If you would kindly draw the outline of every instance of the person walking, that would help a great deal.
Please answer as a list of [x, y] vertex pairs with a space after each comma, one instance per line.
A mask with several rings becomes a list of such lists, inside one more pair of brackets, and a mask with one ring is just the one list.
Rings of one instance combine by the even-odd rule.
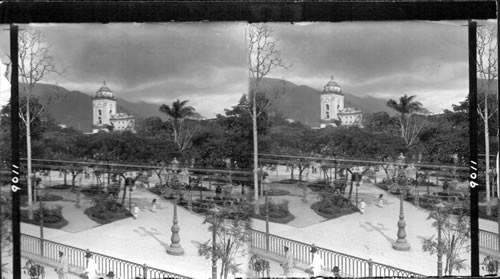
[[89, 279], [99, 279], [100, 277], [98, 273], [99, 273], [98, 267], [94, 259], [93, 258], [93, 254], [89, 252], [86, 252], [85, 256], [87, 259], [87, 266], [84, 272], [84, 275]]
[[363, 198], [360, 202], [359, 207], [360, 213], [363, 214], [364, 214], [364, 212], [366, 207], [366, 203]]
[[323, 265], [323, 260], [317, 252], [317, 250], [315, 246], [313, 245], [310, 251], [312, 254], [312, 263], [310, 264], [310, 268], [314, 277], [318, 276], [322, 273]]
[[282, 267], [284, 274], [285, 277], [289, 277], [291, 275], [291, 271], [294, 266], [294, 261], [293, 254], [289, 251], [289, 247], [285, 246], [284, 247], [285, 253], [285, 257], [284, 262], [283, 262], [279, 265]]
[[157, 210], [157, 200], [155, 199], [153, 199], [152, 203], [152, 207], [151, 211], [154, 212], [158, 211]]
[[68, 259], [66, 255], [61, 251], [59, 251], [59, 256], [58, 267], [56, 268], [56, 272], [58, 275], [58, 279], [67, 279], [68, 277], [69, 268]]
[[378, 205], [381, 209], [383, 206], [383, 202], [384, 204], [383, 199], [383, 194], [380, 194], [379, 196], [379, 200]]
[[135, 204], [134, 205], [132, 210], [132, 214], [135, 220], [136, 219], [138, 218], [138, 215], [140, 211], [139, 207]]

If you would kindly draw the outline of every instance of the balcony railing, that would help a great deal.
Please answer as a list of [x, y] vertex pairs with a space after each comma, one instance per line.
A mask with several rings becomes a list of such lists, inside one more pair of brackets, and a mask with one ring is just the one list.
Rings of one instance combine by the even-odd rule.
[[479, 247], [482, 248], [500, 252], [499, 241], [499, 236], [498, 234], [483, 230], [479, 230]]
[[[374, 262], [370, 260], [363, 259], [326, 249], [320, 247], [316, 247], [320, 256], [323, 259], [325, 268], [331, 271], [336, 265], [347, 277], [424, 277], [424, 275], [408, 271], [394, 267]], [[301, 242], [269, 234], [269, 250], [267, 252], [284, 257], [284, 246], [288, 246], [294, 257], [295, 261], [305, 264], [312, 263], [312, 257], [310, 251], [311, 245]], [[255, 230], [251, 230], [251, 247], [266, 251], [266, 233]]]
[[[92, 253], [94, 258], [101, 272], [107, 272], [112, 271], [120, 278], [169, 278], [188, 279], [189, 277], [159, 269], [150, 267], [145, 264], [139, 264], [121, 259], [93, 252]], [[58, 261], [58, 254], [60, 250], [66, 255], [68, 255], [68, 264], [73, 267], [84, 269], [86, 264], [86, 260], [85, 255], [87, 250], [82, 249], [47, 240], [43, 240], [44, 258], [54, 261]], [[41, 256], [40, 245], [40, 238], [24, 234], [21, 234], [21, 251], [32, 255]]]

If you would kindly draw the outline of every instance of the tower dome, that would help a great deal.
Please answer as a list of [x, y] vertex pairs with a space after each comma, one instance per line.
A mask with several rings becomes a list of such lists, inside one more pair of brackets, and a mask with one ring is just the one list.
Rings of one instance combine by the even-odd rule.
[[105, 80], [102, 87], [96, 92], [96, 98], [114, 98], [114, 95], [112, 91], [107, 86]]
[[339, 84], [335, 81], [333, 76], [332, 74], [331, 79], [324, 87], [323, 93], [331, 93], [342, 94], [342, 89]]

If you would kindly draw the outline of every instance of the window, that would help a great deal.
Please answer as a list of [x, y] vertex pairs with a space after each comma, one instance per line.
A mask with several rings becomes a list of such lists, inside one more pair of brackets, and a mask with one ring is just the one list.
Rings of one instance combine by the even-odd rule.
[[330, 108], [329, 104], [327, 104], [326, 103], [325, 108], [328, 112], [330, 109]]
[[330, 117], [330, 115], [328, 111], [326, 113], [326, 119], [329, 119]]
[[102, 114], [102, 110], [99, 109], [98, 111], [98, 115], [101, 116]]
[[98, 117], [98, 124], [102, 124], [102, 118], [100, 117]]

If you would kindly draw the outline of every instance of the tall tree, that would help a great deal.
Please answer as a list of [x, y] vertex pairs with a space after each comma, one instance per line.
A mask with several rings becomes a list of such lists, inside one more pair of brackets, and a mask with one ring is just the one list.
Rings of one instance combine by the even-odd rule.
[[478, 89], [478, 96], [484, 96], [483, 102], [477, 102], [484, 105], [478, 105], [477, 110], [484, 124], [485, 162], [486, 160], [485, 175], [486, 197], [486, 212], [489, 217], [491, 215], [490, 194], [490, 178], [489, 174], [490, 168], [490, 163], [489, 152], [490, 154], [489, 123], [490, 119], [498, 108], [495, 108], [495, 111], [490, 111], [488, 105], [488, 98], [492, 89], [493, 84], [498, 76], [497, 37], [496, 27], [490, 26], [480, 26], [477, 30], [477, 69], [479, 78], [483, 81]]
[[27, 97], [26, 110], [20, 112], [20, 117], [26, 128], [27, 161], [28, 203], [28, 215], [29, 219], [33, 219], [33, 204], [31, 186], [32, 166], [31, 159], [32, 155], [31, 148], [31, 125], [34, 120], [43, 110], [39, 110], [33, 114], [30, 108], [30, 101], [34, 87], [51, 73], [57, 73], [53, 57], [50, 53], [50, 46], [46, 44], [44, 34], [39, 31], [26, 28], [19, 31], [19, 47], [18, 51], [19, 61], [19, 77], [22, 84], [21, 89]]
[[187, 118], [195, 115], [195, 109], [191, 106], [186, 105], [189, 100], [180, 101], [178, 98], [171, 106], [163, 104], [160, 108], [160, 111], [166, 114], [169, 118], [173, 132], [174, 137], [174, 141], [178, 146], [181, 151], [184, 151], [190, 144], [194, 135], [198, 129], [197, 125], [191, 121], [185, 121]]
[[[287, 67], [282, 60], [281, 53], [278, 48], [277, 43], [278, 41], [271, 36], [273, 32], [271, 27], [265, 24], [250, 24], [248, 38], [249, 39], [248, 46], [249, 85], [250, 95], [252, 99], [252, 113], [254, 156], [254, 166], [253, 170], [254, 174], [254, 198], [257, 203], [258, 197], [258, 174], [259, 170], [258, 159], [258, 146], [257, 123], [258, 114], [257, 111], [257, 94], [262, 91], [260, 84], [263, 78], [270, 74], [272, 70], [279, 67], [286, 68]], [[259, 207], [256, 202], [255, 206], [256, 212], [258, 212]]]
[[398, 102], [392, 99], [387, 102], [387, 106], [395, 110], [400, 114], [399, 121], [400, 126], [401, 130], [401, 136], [404, 140], [407, 146], [410, 147], [415, 144], [419, 134], [424, 125], [424, 123], [421, 118], [414, 113], [423, 111], [422, 104], [414, 100], [416, 96], [407, 96], [406, 94], [400, 98]]
[[[218, 213], [206, 216], [204, 223], [210, 223], [209, 232], [215, 230], [216, 236], [216, 244], [209, 240], [203, 243], [198, 243], [198, 254], [208, 259], [214, 258], [221, 262], [220, 279], [227, 279], [230, 272], [234, 275], [241, 272], [240, 264], [235, 261], [237, 258], [241, 258], [246, 255], [246, 251], [245, 247], [250, 240], [250, 223], [248, 217], [248, 207], [240, 205], [230, 207], [226, 207], [220, 210]], [[237, 218], [227, 218], [236, 213], [241, 216]]]
[[442, 235], [440, 240], [433, 237], [422, 239], [422, 247], [423, 251], [432, 254], [441, 252], [446, 257], [444, 275], [452, 276], [453, 270], [459, 271], [465, 268], [465, 260], [460, 257], [470, 253], [470, 213], [469, 211], [470, 205], [468, 201], [461, 202], [455, 202], [454, 205], [447, 204], [440, 208], [436, 207], [432, 208], [428, 219], [434, 219], [432, 226], [438, 230]]

